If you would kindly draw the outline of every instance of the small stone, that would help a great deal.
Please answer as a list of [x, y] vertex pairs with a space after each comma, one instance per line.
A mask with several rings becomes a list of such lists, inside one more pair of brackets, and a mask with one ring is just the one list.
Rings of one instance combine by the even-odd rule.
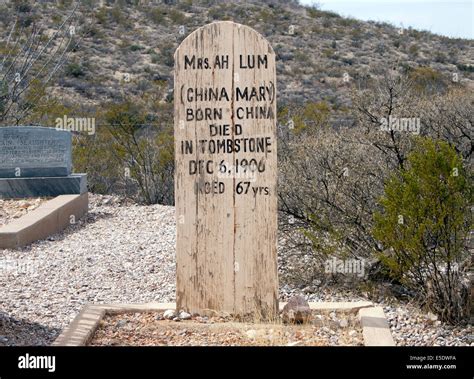
[[246, 331], [246, 333], [244, 333], [248, 336], [247, 337], [251, 339], [255, 339], [257, 335], [257, 334], [256, 330], [251, 329], [251, 330]]
[[163, 317], [168, 320], [173, 319], [175, 318], [175, 314], [176, 315], [174, 310], [167, 310], [163, 313]]
[[314, 326], [318, 326], [320, 327], [324, 325], [323, 318], [321, 315], [316, 315], [312, 321], [312, 323]]
[[356, 330], [353, 330], [349, 331], [348, 335], [351, 337], [353, 337], [357, 335], [357, 331]]
[[311, 314], [311, 310], [307, 301], [302, 296], [298, 295], [291, 298], [288, 302], [284, 307], [282, 313], [282, 317], [284, 322], [289, 323], [303, 323], [307, 322], [310, 318]]
[[314, 292], [314, 289], [310, 286], [308, 286], [304, 288], [303, 291], [305, 293], [310, 293]]
[[127, 323], [127, 321], [125, 320], [119, 320], [116, 325], [117, 328], [120, 328], [126, 325]]
[[187, 312], [183, 311], [182, 310], [179, 314], [179, 318], [182, 320], [187, 320], [191, 319], [191, 314]]
[[346, 328], [348, 325], [348, 321], [345, 319], [341, 319], [343, 320], [340, 320], [339, 324], [341, 328]]
[[341, 327], [340, 326], [339, 322], [331, 320], [329, 320], [328, 325], [331, 330], [337, 330]]

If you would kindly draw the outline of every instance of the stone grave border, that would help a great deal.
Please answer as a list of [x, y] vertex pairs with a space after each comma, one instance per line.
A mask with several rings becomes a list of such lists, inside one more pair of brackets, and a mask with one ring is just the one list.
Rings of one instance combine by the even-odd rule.
[[88, 193], [72, 195], [60, 195], [46, 202], [36, 209], [17, 219], [1, 227], [0, 228], [0, 249], [15, 249], [29, 244], [35, 241], [44, 239], [61, 231], [71, 224], [71, 216], [74, 216], [76, 223], [88, 210]]
[[[107, 315], [161, 311], [169, 309], [176, 310], [176, 303], [159, 303], [153, 302], [142, 304], [91, 304], [85, 305], [77, 316], [62, 332], [52, 344], [52, 346], [85, 346], [90, 341], [98, 327], [101, 320]], [[357, 302], [310, 302], [309, 304], [311, 309], [327, 312], [334, 311], [338, 311], [354, 313], [358, 313], [361, 324], [365, 346], [396, 346], [391, 334], [388, 322], [381, 307], [375, 307], [371, 301], [359, 301]], [[286, 303], [280, 302], [280, 312]]]

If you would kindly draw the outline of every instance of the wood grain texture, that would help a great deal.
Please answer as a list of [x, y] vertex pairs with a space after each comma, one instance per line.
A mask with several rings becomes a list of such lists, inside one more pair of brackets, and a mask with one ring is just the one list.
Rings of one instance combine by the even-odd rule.
[[[272, 319], [278, 312], [278, 288], [276, 242], [277, 232], [277, 192], [276, 94], [275, 54], [267, 41], [250, 27], [226, 21], [209, 24], [195, 31], [184, 40], [175, 53], [175, 142], [176, 160], [175, 191], [177, 226], [177, 308], [202, 314], [214, 311]], [[217, 131], [221, 125], [222, 135], [211, 135], [211, 131]], [[193, 170], [200, 165], [192, 162], [202, 162], [201, 172]], [[212, 93], [206, 97], [208, 88]]]

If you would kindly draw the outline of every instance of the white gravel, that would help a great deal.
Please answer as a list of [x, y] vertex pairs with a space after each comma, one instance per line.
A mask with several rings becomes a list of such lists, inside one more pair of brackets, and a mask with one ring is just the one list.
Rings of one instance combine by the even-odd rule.
[[[175, 228], [174, 207], [157, 205], [143, 206], [121, 202], [117, 197], [90, 195], [90, 210], [88, 216], [61, 234], [17, 250], [0, 250], [0, 345], [49, 345], [73, 319], [86, 303], [140, 303], [153, 301], [170, 302], [175, 301]], [[397, 344], [402, 345], [474, 345], [472, 326], [447, 327], [412, 305], [380, 299], [376, 304], [383, 306]], [[362, 294], [349, 285], [343, 288], [322, 286], [319, 282], [300, 290], [282, 282], [280, 292], [282, 301], [295, 294], [304, 294], [309, 301], [348, 301], [367, 300], [368, 296]]]
[[[46, 344], [54, 340], [61, 330], [71, 322], [83, 305], [88, 303], [173, 301], [175, 288], [175, 231], [174, 208], [160, 205], [146, 206], [129, 205], [120, 206], [115, 198], [90, 195], [90, 211], [87, 217], [65, 231], [64, 235], [56, 235], [48, 240], [38, 242], [18, 250], [0, 250], [0, 322], [5, 325], [21, 323], [39, 323], [43, 327], [29, 343], [35, 344]], [[10, 343], [22, 343], [6, 333]]]

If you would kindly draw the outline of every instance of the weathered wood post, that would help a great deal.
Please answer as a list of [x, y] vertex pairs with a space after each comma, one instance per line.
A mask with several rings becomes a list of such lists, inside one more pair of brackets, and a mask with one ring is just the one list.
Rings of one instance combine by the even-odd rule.
[[181, 44], [175, 54], [175, 143], [176, 161], [175, 190], [177, 225], [177, 308], [203, 314], [212, 310], [267, 319], [275, 317], [278, 311], [277, 244], [277, 162], [276, 129], [276, 76], [274, 52], [266, 39], [249, 27], [227, 21], [208, 24], [191, 33]]

